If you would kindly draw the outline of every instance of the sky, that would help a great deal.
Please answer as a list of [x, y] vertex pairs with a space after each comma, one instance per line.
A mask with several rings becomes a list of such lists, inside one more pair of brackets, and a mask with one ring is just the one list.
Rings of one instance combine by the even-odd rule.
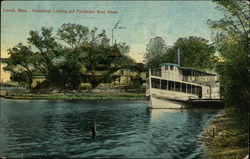
[[[121, 27], [124, 29], [114, 29], [113, 35], [116, 42], [126, 42], [130, 47], [129, 55], [138, 62], [142, 62], [148, 41], [155, 37], [160, 36], [166, 41], [166, 45], [171, 46], [179, 37], [198, 36], [210, 40], [212, 37], [212, 33], [207, 24], [208, 19], [218, 20], [223, 16], [222, 13], [215, 9], [216, 4], [210, 1], [43, 1], [3, 1], [1, 7], [1, 57], [8, 57], [7, 53], [7, 49], [13, 47], [20, 42], [27, 44], [27, 39], [31, 30], [38, 31], [44, 26], [53, 28], [55, 35], [58, 28], [65, 23], [74, 23], [84, 25], [91, 29], [97, 27], [99, 31], [105, 30], [109, 39], [112, 37], [112, 30], [118, 21], [120, 21], [117, 27]], [[8, 73], [2, 70], [3, 65], [1, 65], [1, 81], [7, 81], [9, 77]], [[34, 10], [45, 10], [51, 12], [34, 12]], [[88, 11], [90, 10], [95, 12], [93, 13], [83, 13], [83, 11]], [[105, 11], [105, 13], [97, 13], [97, 11]], [[26, 10], [26, 12], [20, 12], [20, 10]], [[112, 11], [112, 13], [108, 13], [108, 11]]]

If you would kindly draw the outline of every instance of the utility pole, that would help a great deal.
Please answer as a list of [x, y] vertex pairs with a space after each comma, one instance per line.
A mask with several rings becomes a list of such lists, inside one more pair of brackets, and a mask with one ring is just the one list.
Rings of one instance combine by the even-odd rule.
[[120, 24], [120, 20], [118, 20], [118, 21], [112, 29], [112, 44], [113, 46], [114, 33], [114, 29], [125, 29], [125, 27], [117, 26]]

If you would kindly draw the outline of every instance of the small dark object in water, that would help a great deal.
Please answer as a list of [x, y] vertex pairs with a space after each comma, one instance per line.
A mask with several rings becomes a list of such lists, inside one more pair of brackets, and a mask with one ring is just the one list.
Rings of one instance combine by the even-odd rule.
[[91, 128], [92, 132], [92, 137], [95, 142], [96, 132], [96, 124], [94, 120], [92, 120], [92, 124]]
[[96, 132], [96, 123], [94, 121], [92, 124], [92, 134], [94, 134], [95, 136]]

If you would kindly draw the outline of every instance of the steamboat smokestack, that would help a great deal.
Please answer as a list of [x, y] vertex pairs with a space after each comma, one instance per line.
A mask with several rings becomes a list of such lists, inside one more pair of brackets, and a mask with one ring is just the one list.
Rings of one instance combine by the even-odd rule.
[[180, 48], [176, 48], [176, 63], [179, 67], [180, 65]]

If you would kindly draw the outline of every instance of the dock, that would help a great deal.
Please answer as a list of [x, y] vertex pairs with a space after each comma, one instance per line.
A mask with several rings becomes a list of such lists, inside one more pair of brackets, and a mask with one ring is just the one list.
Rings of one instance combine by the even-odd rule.
[[216, 109], [225, 107], [224, 106], [224, 102], [223, 99], [189, 99], [187, 102], [188, 105], [192, 108], [205, 108], [212, 109], [210, 108], [214, 109], [212, 108]]

